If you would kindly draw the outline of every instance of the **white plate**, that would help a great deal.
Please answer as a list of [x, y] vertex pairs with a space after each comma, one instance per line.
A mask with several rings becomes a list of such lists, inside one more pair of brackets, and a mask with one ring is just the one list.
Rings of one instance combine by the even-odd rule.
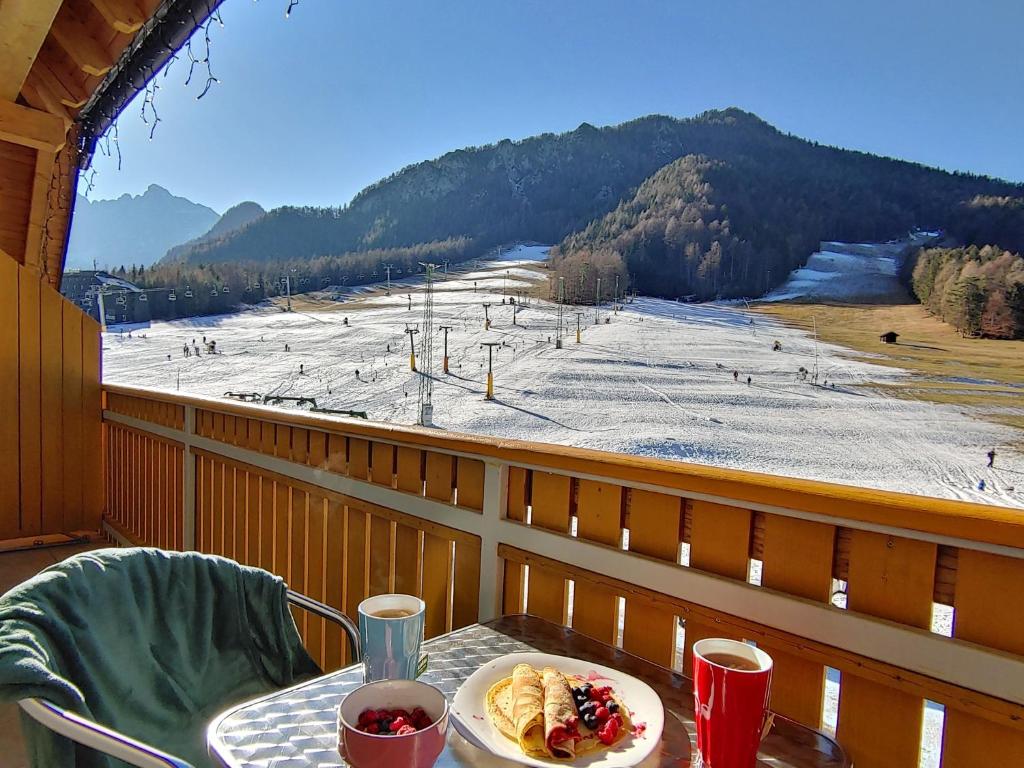
[[[452, 706], [452, 720], [459, 732], [477, 747], [522, 764], [547, 768], [551, 766], [591, 766], [603, 768], [623, 768], [640, 765], [659, 744], [664, 724], [664, 711], [662, 703], [655, 691], [644, 682], [611, 668], [581, 660], [541, 653], [517, 653], [504, 656], [481, 667], [462, 683], [454, 698]], [[642, 733], [630, 736], [613, 749], [583, 756], [572, 762], [534, 759], [523, 754], [517, 744], [502, 734], [487, 716], [485, 695], [493, 684], [511, 675], [514, 667], [521, 663], [529, 664], [538, 670], [550, 665], [563, 673], [594, 680], [595, 685], [610, 685], [629, 709], [634, 725], [644, 725]]]

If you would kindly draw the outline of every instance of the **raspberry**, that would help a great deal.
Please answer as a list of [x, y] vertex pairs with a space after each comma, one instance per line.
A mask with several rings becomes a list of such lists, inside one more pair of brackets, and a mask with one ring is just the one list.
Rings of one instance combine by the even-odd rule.
[[599, 706], [596, 710], [594, 714], [598, 721], [603, 723], [609, 719], [610, 714], [608, 709], [603, 706]]
[[378, 734], [380, 730], [379, 724], [376, 722], [371, 722], [365, 727], [365, 732], [371, 734]]
[[611, 719], [615, 721], [620, 727], [625, 723], [622, 716], [619, 712], [615, 712], [611, 714]]
[[402, 736], [417, 732], [417, 730], [413, 725], [406, 724], [397, 729], [396, 735]]
[[616, 720], [610, 718], [598, 729], [597, 734], [600, 741], [605, 745], [609, 745], [614, 742], [619, 730], [619, 725]]
[[392, 731], [399, 731], [402, 727], [410, 724], [407, 718], [400, 715], [392, 719], [391, 728]]
[[396, 719], [400, 717], [405, 719], [408, 723], [412, 718], [409, 712], [403, 709], [395, 709], [389, 713], [392, 719]]
[[359, 716], [358, 722], [361, 724], [367, 724], [371, 722], [375, 722], [379, 719], [379, 715], [374, 709], [365, 709]]

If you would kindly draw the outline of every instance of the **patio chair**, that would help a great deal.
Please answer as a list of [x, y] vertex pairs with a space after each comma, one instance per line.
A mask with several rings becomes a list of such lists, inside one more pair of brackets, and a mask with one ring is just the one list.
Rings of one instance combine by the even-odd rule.
[[288, 608], [292, 603], [342, 627], [358, 660], [359, 640], [357, 628], [345, 614], [290, 590], [278, 576], [219, 557], [142, 548], [97, 550], [77, 555], [47, 569], [0, 597], [0, 701], [18, 701], [22, 709], [22, 728], [32, 768], [112, 768], [126, 763], [144, 768], [187, 768], [211, 765], [205, 745], [205, 727], [216, 714], [232, 704], [295, 684], [322, 673], [303, 646]]

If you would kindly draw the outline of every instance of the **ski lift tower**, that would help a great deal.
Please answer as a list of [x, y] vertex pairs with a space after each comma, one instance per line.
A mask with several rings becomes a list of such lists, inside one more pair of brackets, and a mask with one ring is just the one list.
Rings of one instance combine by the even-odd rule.
[[435, 265], [431, 263], [421, 263], [425, 270], [425, 290], [422, 327], [423, 335], [421, 346], [421, 368], [418, 399], [419, 413], [418, 424], [422, 426], [432, 426], [432, 385], [433, 381], [432, 360], [433, 314], [433, 288]]
[[389, 264], [383, 265], [386, 272], [386, 295], [389, 296], [391, 295], [391, 270], [393, 266]]
[[490, 303], [482, 303], [485, 313], [485, 330], [489, 330], [490, 328], [489, 312], [488, 311], [491, 305]]
[[487, 384], [485, 400], [494, 400], [493, 374], [493, 348], [501, 345], [500, 342], [483, 342], [480, 347], [488, 347], [488, 365]]

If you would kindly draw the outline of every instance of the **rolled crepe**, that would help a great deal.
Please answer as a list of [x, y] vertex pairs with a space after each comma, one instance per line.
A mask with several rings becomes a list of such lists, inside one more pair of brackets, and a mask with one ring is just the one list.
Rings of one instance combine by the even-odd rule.
[[545, 722], [544, 695], [541, 677], [529, 664], [519, 664], [514, 668], [512, 678], [512, 720], [515, 728], [516, 738], [522, 751], [527, 755], [534, 757], [545, 757], [550, 756], [545, 746]]
[[579, 719], [572, 695], [571, 689], [564, 675], [553, 668], [548, 667], [543, 670], [542, 676], [544, 699], [544, 740], [549, 754], [554, 758], [560, 760], [573, 760], [576, 752], [576, 743], [580, 737], [578, 727]]

